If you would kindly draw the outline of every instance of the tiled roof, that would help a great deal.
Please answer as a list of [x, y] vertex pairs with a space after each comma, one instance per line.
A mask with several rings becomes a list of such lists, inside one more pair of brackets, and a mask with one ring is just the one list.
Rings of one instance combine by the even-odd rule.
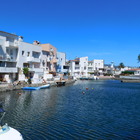
[[136, 71], [140, 70], [140, 68], [136, 68], [138, 69], [130, 69], [126, 71]]

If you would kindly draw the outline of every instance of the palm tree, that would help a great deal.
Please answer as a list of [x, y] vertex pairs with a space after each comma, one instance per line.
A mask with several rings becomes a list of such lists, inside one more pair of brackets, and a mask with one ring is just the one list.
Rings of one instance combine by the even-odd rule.
[[138, 56], [138, 62], [140, 62], [140, 53]]
[[24, 69], [23, 67], [23, 72], [26, 77], [28, 77], [29, 73], [29, 68], [25, 67]]
[[120, 68], [124, 68], [125, 67], [123, 63], [121, 62], [118, 67]]

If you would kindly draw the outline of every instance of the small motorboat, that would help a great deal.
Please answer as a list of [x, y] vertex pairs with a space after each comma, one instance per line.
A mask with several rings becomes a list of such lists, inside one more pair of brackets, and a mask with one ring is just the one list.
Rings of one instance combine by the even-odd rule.
[[2, 126], [0, 126], [0, 139], [3, 140], [11, 140], [9, 139], [18, 140], [23, 140], [23, 138], [21, 134], [19, 133], [21, 132], [19, 132], [15, 129], [11, 127], [10, 127], [6, 124]]
[[21, 89], [26, 90], [36, 90], [48, 88], [50, 87], [50, 84], [47, 84], [42, 86], [36, 87], [24, 87]]
[[65, 86], [66, 81], [62, 80], [63, 81], [59, 80], [61, 81], [56, 81], [57, 86]]
[[13, 128], [9, 126], [7, 125], [9, 124], [4, 124], [3, 126], [2, 121], [3, 117], [4, 119], [5, 113], [6, 113], [2, 107], [1, 103], [0, 106], [0, 114], [2, 114], [2, 117], [0, 119], [0, 140], [11, 140], [9, 139], [18, 140], [23, 140], [23, 138], [20, 132]]

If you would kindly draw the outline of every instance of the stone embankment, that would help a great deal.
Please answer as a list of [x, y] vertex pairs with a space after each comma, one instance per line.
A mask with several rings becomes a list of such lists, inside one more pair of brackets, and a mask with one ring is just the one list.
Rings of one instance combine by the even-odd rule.
[[[120, 80], [121, 82], [128, 82], [128, 83], [140, 83], [140, 78], [138, 77], [138, 78], [136, 76], [133, 79], [131, 77], [130, 78], [121, 78], [118, 76], [118, 77], [115, 76], [115, 77], [114, 76], [99, 76], [99, 79], [101, 79], [101, 80], [105, 80], [105, 79], [114, 79], [114, 80]], [[134, 79], [135, 78], [135, 79]], [[137, 78], [137, 79], [136, 79]]]
[[140, 83], [140, 80], [128, 79], [121, 79], [121, 82], [134, 83]]
[[113, 79], [115, 77], [113, 76], [98, 76], [99, 79], [104, 80], [109, 79]]
[[140, 79], [133, 79], [129, 78], [131, 79], [127, 78], [122, 78], [116, 77], [113, 79], [118, 80], [122, 81], [121, 82], [134, 83], [140, 83]]
[[[47, 83], [35, 84], [24, 84], [26, 83], [22, 84], [22, 82], [20, 85], [6, 84], [0, 84], [0, 92], [10, 91], [15, 90], [21, 90], [22, 87], [36, 87], [41, 86], [46, 84]], [[49, 81], [48, 84], [50, 84], [50, 87], [55, 86], [57, 86], [57, 83], [54, 81]], [[75, 80], [65, 80], [66, 85], [67, 84], [70, 84], [75, 82]]]

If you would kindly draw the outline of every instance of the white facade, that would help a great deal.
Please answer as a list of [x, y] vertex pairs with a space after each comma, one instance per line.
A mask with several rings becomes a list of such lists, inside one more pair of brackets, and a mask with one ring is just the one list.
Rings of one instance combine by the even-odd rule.
[[140, 75], [140, 69], [139, 69], [135, 71], [134, 74], [135, 75]]
[[51, 58], [49, 52], [45, 51], [42, 51], [42, 68], [44, 69], [45, 73], [49, 73], [50, 68], [51, 70], [51, 65], [49, 65], [51, 60]]
[[66, 54], [62, 52], [57, 52], [57, 72], [60, 73], [58, 72], [64, 73], [68, 73], [69, 69], [69, 66], [66, 65]]
[[18, 50], [19, 48], [18, 54], [17, 61], [18, 59], [17, 63], [17, 67], [21, 68], [28, 67], [30, 71], [39, 72], [43, 72], [43, 67], [41, 70], [41, 61], [42, 51], [40, 46], [31, 44], [24, 42], [20, 42], [19, 45]]
[[[17, 63], [17, 67], [21, 69], [21, 70], [26, 67], [29, 68], [30, 77], [34, 79], [32, 80], [37, 82], [37, 78], [38, 79], [42, 79], [40, 78], [43, 77], [43, 73], [42, 62], [41, 64], [42, 60], [42, 48], [38, 45], [36, 45], [24, 42], [20, 41], [22, 42], [19, 42], [18, 51]], [[39, 83], [40, 81], [40, 80], [38, 81]], [[20, 78], [19, 80], [21, 80]]]
[[94, 59], [93, 62], [93, 69], [95, 70], [99, 70], [104, 68], [104, 60], [102, 60]]
[[34, 80], [34, 78], [38, 79], [42, 76], [43, 76], [42, 60], [41, 61], [42, 55], [42, 49], [39, 45], [35, 45], [28, 43], [22, 41], [22, 38], [14, 34], [11, 34], [6, 32], [0, 31], [0, 79], [1, 81], [5, 81], [9, 83], [14, 81], [17, 80], [21, 80], [21, 81], [26, 78], [25, 77], [22, 70], [23, 68], [28, 67], [29, 69], [30, 75]]
[[18, 72], [17, 67], [17, 62], [18, 46], [18, 36], [14, 34], [7, 33], [2, 31], [0, 31], [0, 81], [7, 81], [9, 83], [16, 79], [16, 73]]
[[94, 71], [94, 61], [88, 61], [88, 73], [93, 73]]
[[95, 59], [91, 61], [88, 61], [88, 57], [83, 57], [73, 60], [70, 61], [70, 71], [72, 76], [76, 76], [77, 78], [82, 77], [87, 77], [94, 76], [94, 73], [98, 74], [102, 74], [103, 73], [104, 65], [104, 60], [99, 60]]
[[93, 60], [88, 62], [88, 70], [89, 76], [92, 76], [94, 72], [94, 75], [99, 75], [103, 73], [104, 65], [104, 60], [99, 60], [95, 59]]
[[83, 77], [87, 77], [88, 75], [88, 57], [80, 57], [82, 58], [78, 58], [74, 60], [71, 60], [70, 63], [70, 71], [71, 75], [77, 77], [78, 78]]

